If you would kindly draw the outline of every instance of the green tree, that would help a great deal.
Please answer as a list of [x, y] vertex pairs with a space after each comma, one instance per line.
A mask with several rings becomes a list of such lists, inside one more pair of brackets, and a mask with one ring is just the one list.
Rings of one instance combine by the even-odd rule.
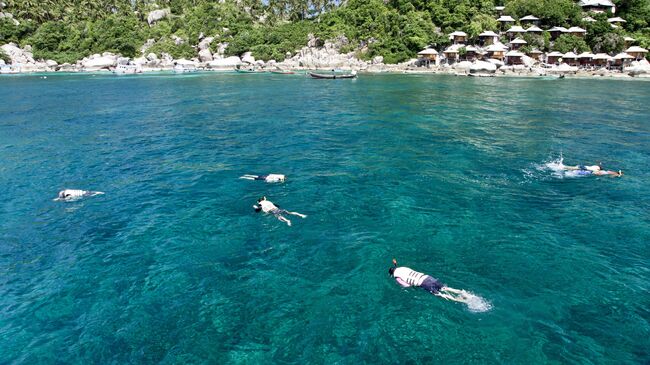
[[584, 39], [579, 37], [567, 34], [564, 34], [556, 39], [553, 45], [553, 49], [560, 52], [565, 53], [572, 51], [578, 53], [589, 51], [589, 48]]
[[539, 18], [541, 23], [548, 26], [569, 26], [573, 24], [577, 24], [581, 18], [581, 10], [575, 1], [571, 0], [507, 0], [505, 4], [505, 12], [517, 18], [520, 18], [527, 15], [533, 15]]

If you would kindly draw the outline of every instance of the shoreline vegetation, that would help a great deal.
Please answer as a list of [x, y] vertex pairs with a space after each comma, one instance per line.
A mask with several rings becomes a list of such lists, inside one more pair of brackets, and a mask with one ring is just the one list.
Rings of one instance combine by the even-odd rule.
[[44, 72], [88, 72], [111, 71], [119, 75], [155, 71], [191, 72], [197, 70], [231, 70], [238, 68], [260, 71], [286, 70], [293, 71], [324, 69], [352, 70], [370, 73], [439, 73], [476, 76], [529, 76], [622, 77], [650, 78], [650, 66], [647, 49], [650, 45], [650, 2], [643, 0], [507, 0], [503, 1], [395, 0], [350, 0], [346, 1], [314, 0], [261, 1], [257, 0], [160, 0], [156, 1], [92, 0], [82, 2], [59, 0], [37, 3], [25, 0], [0, 0], [0, 74]]

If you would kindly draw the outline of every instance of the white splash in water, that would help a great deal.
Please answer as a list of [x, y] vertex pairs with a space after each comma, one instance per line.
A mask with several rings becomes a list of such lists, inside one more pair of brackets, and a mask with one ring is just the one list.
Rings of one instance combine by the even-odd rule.
[[492, 309], [492, 305], [485, 299], [470, 292], [464, 292], [465, 299], [465, 303], [470, 311], [475, 313], [480, 312], [484, 312], [488, 311]]

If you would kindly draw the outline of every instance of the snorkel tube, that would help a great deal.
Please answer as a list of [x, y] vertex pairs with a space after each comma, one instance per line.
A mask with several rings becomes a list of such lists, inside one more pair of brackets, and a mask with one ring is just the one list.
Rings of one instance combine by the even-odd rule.
[[389, 273], [389, 275], [393, 276], [394, 272], [397, 267], [397, 263], [396, 259], [393, 258], [392, 263], [393, 261], [393, 267], [390, 267], [388, 271]]

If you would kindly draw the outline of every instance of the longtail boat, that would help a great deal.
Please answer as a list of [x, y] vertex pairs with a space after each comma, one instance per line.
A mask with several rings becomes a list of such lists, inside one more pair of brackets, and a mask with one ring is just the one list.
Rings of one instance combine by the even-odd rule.
[[313, 78], [320, 79], [350, 79], [355, 78], [357, 77], [356, 73], [348, 74], [338, 74], [340, 75], [332, 74], [322, 74], [311, 72], [307, 73]]
[[238, 73], [264, 73], [264, 71], [251, 70], [241, 69], [236, 69], [234, 70]]

